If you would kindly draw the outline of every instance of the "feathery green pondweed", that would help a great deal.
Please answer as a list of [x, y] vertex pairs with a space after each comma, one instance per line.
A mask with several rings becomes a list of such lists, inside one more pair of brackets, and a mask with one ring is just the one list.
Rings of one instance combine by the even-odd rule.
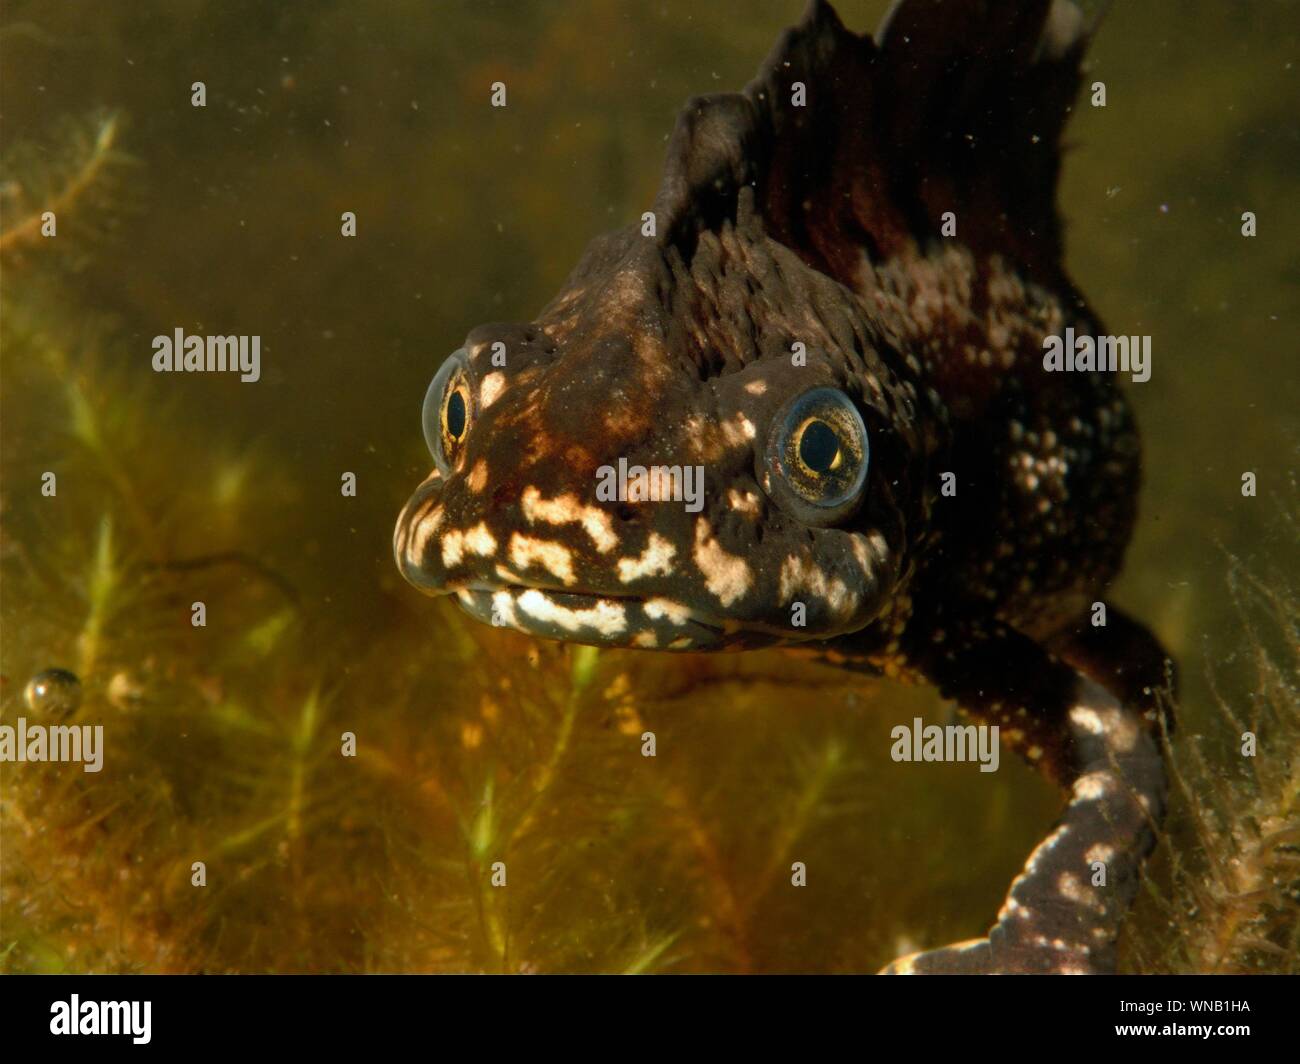
[[[1300, 635], [1293, 575], [1275, 570], [1264, 575], [1229, 557], [1227, 587], [1241, 618], [1240, 644], [1211, 657], [1215, 708], [1204, 720], [1203, 733], [1184, 731], [1166, 739], [1172, 772], [1172, 808], [1158, 876], [1152, 879], [1130, 935], [1130, 965], [1139, 971], [1248, 973], [1300, 971]], [[1254, 755], [1242, 754], [1248, 733], [1258, 745]], [[1283, 522], [1294, 537], [1295, 522]]]

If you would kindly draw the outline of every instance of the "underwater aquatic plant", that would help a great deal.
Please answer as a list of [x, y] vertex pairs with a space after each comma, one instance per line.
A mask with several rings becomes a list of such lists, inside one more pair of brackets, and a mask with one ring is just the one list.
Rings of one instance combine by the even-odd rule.
[[[1148, 884], [1149, 896], [1134, 919], [1130, 963], [1137, 971], [1225, 973], [1300, 972], [1300, 632], [1297, 628], [1300, 606], [1291, 577], [1282, 571], [1263, 575], [1230, 556], [1226, 585], [1242, 621], [1240, 645], [1220, 658], [1224, 665], [1245, 662], [1230, 690], [1214, 685], [1215, 710], [1206, 721], [1205, 733], [1167, 737], [1175, 798], [1159, 875]], [[1296, 536], [1295, 521], [1286, 521], [1286, 535]]]
[[115, 112], [97, 111], [78, 119], [65, 119], [54, 132], [55, 150], [41, 150], [30, 141], [20, 141], [7, 151], [0, 163], [0, 206], [7, 218], [0, 230], [0, 256], [18, 261], [48, 237], [55, 234], [61, 219], [70, 214], [76, 214], [78, 240], [92, 239], [117, 218], [125, 185], [118, 174], [133, 161], [119, 146], [123, 118]]

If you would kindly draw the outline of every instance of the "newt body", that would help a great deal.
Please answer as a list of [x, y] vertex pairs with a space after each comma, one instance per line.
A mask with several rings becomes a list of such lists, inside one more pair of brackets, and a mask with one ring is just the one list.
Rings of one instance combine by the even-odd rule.
[[[1102, 332], [1098, 320], [1065, 275], [1055, 198], [1061, 132], [1072, 105], [1088, 35], [1076, 8], [1063, 0], [998, 4], [902, 0], [875, 39], [847, 32], [827, 3], [814, 1], [744, 92], [695, 98], [678, 118], [652, 220], [594, 240], [563, 289], [532, 323], [479, 326], [437, 374], [426, 401], [426, 433], [437, 467], [408, 503], [395, 529], [395, 558], [409, 581], [430, 594], [453, 594], [474, 617], [555, 639], [658, 650], [711, 651], [782, 645], [843, 667], [935, 685], [974, 721], [999, 725], [1003, 740], [1071, 792], [1063, 821], [1031, 858], [987, 938], [896, 962], [890, 971], [1110, 971], [1117, 933], [1162, 812], [1164, 785], [1151, 708], [1168, 660], [1147, 631], [1112, 608], [1099, 628], [1094, 607], [1119, 568], [1135, 517], [1141, 453], [1132, 415], [1111, 373], [1047, 373], [1044, 337]], [[657, 472], [617, 501], [597, 489], [611, 467]], [[704, 479], [698, 507], [663, 500], [696, 468]]]

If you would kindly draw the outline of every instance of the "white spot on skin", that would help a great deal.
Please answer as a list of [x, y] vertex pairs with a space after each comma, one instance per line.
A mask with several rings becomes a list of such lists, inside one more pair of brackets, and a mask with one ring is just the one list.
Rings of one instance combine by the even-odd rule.
[[554, 525], [580, 523], [591, 539], [598, 552], [605, 553], [617, 546], [620, 539], [614, 534], [611, 516], [599, 507], [584, 505], [573, 494], [564, 494], [550, 500], [544, 499], [537, 487], [529, 486], [520, 497], [523, 514], [530, 524], [541, 522]]
[[1129, 714], [1120, 710], [1108, 710], [1103, 715], [1103, 721], [1106, 727], [1108, 747], [1119, 753], [1129, 753], [1135, 748], [1139, 737], [1139, 727], [1135, 719]]
[[491, 556], [496, 550], [496, 541], [489, 531], [485, 522], [479, 524], [465, 533], [465, 540], [466, 548], [472, 553], [482, 557]]
[[1093, 735], [1098, 735], [1102, 733], [1103, 729], [1102, 721], [1096, 711], [1086, 706], [1078, 706], [1070, 711], [1070, 720], [1084, 730]]
[[506, 380], [505, 374], [499, 370], [488, 374], [481, 381], [478, 407], [480, 411], [486, 410], [501, 395], [505, 388]]
[[521, 611], [536, 620], [556, 625], [568, 632], [576, 632], [583, 628], [592, 629], [606, 637], [620, 634], [626, 630], [625, 606], [607, 599], [597, 599], [592, 607], [579, 610], [560, 606], [539, 589], [529, 589], [518, 596], [518, 606]]
[[577, 582], [573, 570], [571, 552], [563, 544], [515, 533], [511, 537], [509, 548], [510, 563], [518, 570], [524, 571], [535, 565], [539, 565], [567, 586]]
[[658, 644], [658, 635], [653, 631], [644, 631], [636, 634], [632, 640], [632, 645], [639, 648], [652, 649], [657, 648]]
[[729, 447], [736, 447], [754, 439], [756, 435], [755, 425], [743, 414], [738, 414], [730, 421], [724, 421], [719, 424], [724, 438]]
[[1081, 704], [1070, 711], [1070, 719], [1076, 726], [1092, 735], [1103, 735], [1108, 748], [1120, 753], [1130, 753], [1136, 745], [1139, 737], [1138, 725], [1131, 715], [1118, 708], [1106, 707], [1097, 709]]
[[752, 576], [748, 565], [743, 558], [727, 553], [713, 536], [709, 522], [702, 518], [697, 520], [693, 560], [704, 577], [707, 590], [719, 599], [722, 606], [727, 607], [745, 595], [752, 585]]
[[1057, 888], [1060, 895], [1077, 904], [1092, 908], [1097, 907], [1098, 899], [1083, 888], [1078, 878], [1072, 874], [1067, 872], [1061, 874], [1057, 882]]
[[871, 569], [871, 560], [865, 538], [854, 533], [851, 537], [851, 544], [854, 555], [863, 573], [868, 574]]
[[783, 563], [780, 571], [778, 595], [781, 603], [789, 603], [801, 594], [814, 595], [824, 600], [833, 616], [843, 617], [851, 614], [858, 604], [858, 595], [851, 592], [839, 577], [828, 579], [825, 573], [812, 559], [808, 551], [798, 554], [790, 554]]
[[767, 383], [763, 380], [754, 380], [744, 384], [744, 390], [751, 395], [760, 396], [766, 393], [767, 389]]
[[1029, 909], [1012, 897], [1008, 896], [998, 914], [997, 919], [1000, 922], [1009, 917], [1014, 916], [1023, 919], [1027, 919], [1031, 914]]
[[652, 620], [658, 620], [665, 619], [676, 625], [684, 625], [690, 620], [691, 612], [689, 608], [681, 604], [668, 599], [660, 598], [653, 598], [646, 601], [643, 608], [645, 615]]
[[1100, 862], [1104, 864], [1109, 864], [1115, 855], [1115, 849], [1110, 845], [1098, 843], [1089, 848], [1085, 855], [1085, 861], [1090, 865], [1096, 862]]
[[[513, 597], [509, 591], [503, 590], [495, 593], [492, 599], [494, 616], [498, 617], [507, 625], [514, 628], [522, 627], [516, 615]], [[461, 592], [463, 596], [468, 596], [471, 602], [473, 597], [467, 592]]]
[[649, 576], [669, 575], [672, 571], [672, 561], [676, 553], [676, 548], [662, 536], [652, 532], [647, 546], [639, 557], [633, 556], [619, 559], [617, 565], [620, 581], [625, 584]]
[[1086, 955], [1090, 952], [1090, 947], [1071, 944], [1060, 938], [1049, 940], [1045, 935], [1039, 935], [1034, 938], [1035, 945], [1045, 948], [1050, 948], [1059, 952], [1075, 951]]
[[1110, 786], [1110, 778], [1107, 774], [1100, 772], [1094, 772], [1081, 777], [1075, 781], [1073, 788], [1073, 802], [1094, 801], [1105, 796]]
[[687, 418], [683, 429], [692, 445], [696, 459], [707, 463], [715, 461], [728, 451], [747, 446], [756, 436], [755, 426], [742, 412], [730, 419], [713, 423], [698, 417]]
[[494, 554], [497, 548], [496, 542], [484, 522], [466, 531], [454, 530], [447, 532], [441, 539], [441, 554], [444, 567], [449, 568], [458, 565], [466, 552], [483, 557], [488, 557]]
[[407, 558], [412, 565], [418, 566], [423, 558], [428, 542], [437, 531], [444, 518], [444, 509], [442, 505], [438, 505], [416, 524], [413, 536], [408, 543]]
[[754, 493], [730, 488], [727, 493], [727, 502], [731, 509], [748, 517], [757, 518], [760, 514], [760, 497]]
[[487, 483], [488, 475], [487, 464], [484, 459], [478, 459], [466, 480], [467, 486], [471, 492], [477, 493], [481, 492]]

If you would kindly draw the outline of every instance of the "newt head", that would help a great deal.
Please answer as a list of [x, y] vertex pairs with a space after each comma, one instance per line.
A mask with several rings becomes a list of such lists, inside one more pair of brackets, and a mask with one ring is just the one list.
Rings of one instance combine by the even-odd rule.
[[424, 403], [424, 428], [436, 468], [407, 504], [394, 532], [395, 559], [408, 581], [429, 594], [451, 594], [475, 618], [544, 636], [594, 644], [682, 650], [740, 648], [824, 638], [861, 628], [879, 614], [898, 586], [907, 544], [906, 495], [915, 485], [917, 390], [876, 351], [884, 342], [862, 329], [860, 315], [842, 309], [856, 298], [765, 237], [757, 217], [743, 206], [734, 220], [694, 234], [689, 263], [677, 243], [645, 237], [638, 226], [595, 242], [565, 289], [533, 324], [477, 327], [439, 369]]

